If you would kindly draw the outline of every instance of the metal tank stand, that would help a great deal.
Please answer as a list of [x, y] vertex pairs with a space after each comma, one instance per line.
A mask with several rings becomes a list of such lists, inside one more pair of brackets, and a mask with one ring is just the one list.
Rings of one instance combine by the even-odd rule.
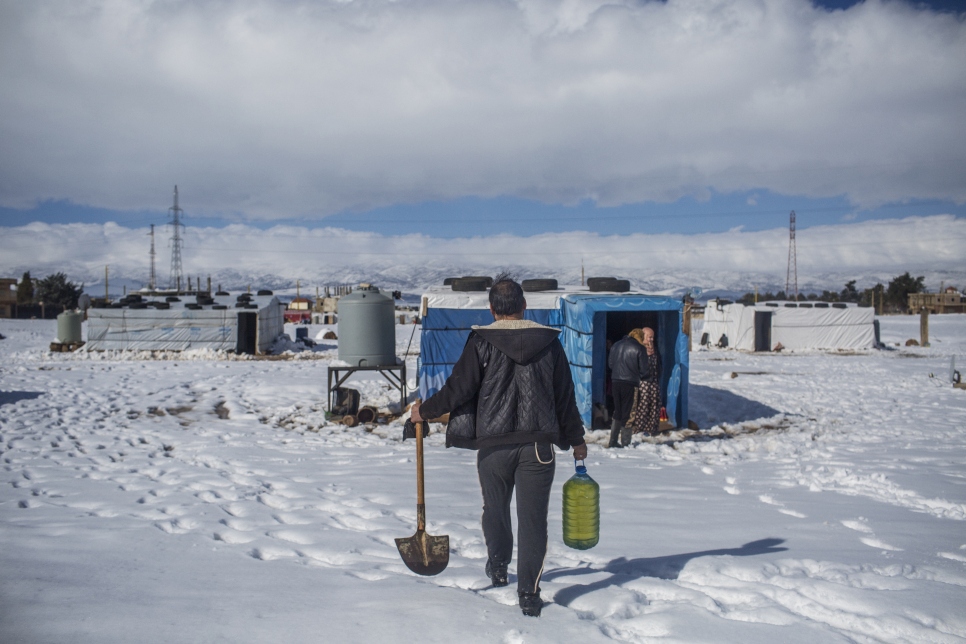
[[361, 371], [379, 371], [393, 387], [400, 391], [400, 414], [405, 410], [407, 394], [406, 362], [404, 361], [397, 365], [367, 366], [328, 366], [328, 384], [329, 400], [328, 411], [332, 410], [335, 404], [337, 390], [354, 374]]

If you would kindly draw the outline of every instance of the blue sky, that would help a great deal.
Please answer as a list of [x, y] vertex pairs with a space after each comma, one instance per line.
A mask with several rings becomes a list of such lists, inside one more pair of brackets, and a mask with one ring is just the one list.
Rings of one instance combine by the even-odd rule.
[[[527, 236], [550, 232], [586, 231], [604, 235], [628, 233], [713, 233], [738, 229], [749, 232], [787, 227], [790, 210], [795, 210], [798, 228], [814, 226], [943, 214], [966, 216], [966, 205], [940, 200], [918, 200], [907, 203], [894, 203], [863, 210], [855, 208], [843, 198], [812, 199], [774, 194], [768, 191], [753, 191], [725, 195], [713, 194], [705, 202], [685, 197], [671, 204], [644, 203], [601, 208], [588, 200], [574, 206], [537, 203], [516, 198], [466, 198], [450, 201], [389, 206], [362, 213], [337, 214], [321, 219], [285, 219], [257, 220], [246, 223], [263, 229], [278, 225], [304, 226], [310, 228], [332, 227], [390, 235], [421, 234], [442, 238], [469, 237], [499, 233]], [[126, 227], [145, 227], [154, 223], [160, 236], [166, 235], [161, 228], [170, 221], [169, 212], [160, 209], [121, 211], [77, 205], [64, 201], [51, 201], [30, 209], [0, 208], [0, 221], [7, 226], [21, 226], [36, 221], [60, 224], [114, 222]], [[180, 188], [185, 225], [195, 227], [222, 227], [238, 220], [192, 213], [189, 194]]]

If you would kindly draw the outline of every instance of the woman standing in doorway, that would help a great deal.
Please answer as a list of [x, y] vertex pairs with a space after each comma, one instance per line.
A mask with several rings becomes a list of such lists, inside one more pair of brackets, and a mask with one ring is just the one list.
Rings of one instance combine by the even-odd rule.
[[646, 349], [648, 364], [648, 376], [641, 379], [628, 424], [633, 433], [644, 432], [650, 435], [656, 435], [659, 431], [661, 400], [660, 384], [661, 380], [661, 368], [660, 357], [655, 347], [654, 336], [654, 330], [647, 327], [639, 329], [634, 329], [628, 335], [639, 342]]

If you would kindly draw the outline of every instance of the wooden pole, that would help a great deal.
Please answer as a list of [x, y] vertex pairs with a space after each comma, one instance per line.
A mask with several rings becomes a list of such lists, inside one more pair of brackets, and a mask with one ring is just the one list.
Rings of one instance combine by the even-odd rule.
[[687, 344], [689, 353], [691, 350], [691, 314], [692, 304], [690, 301], [686, 301], [684, 305], [683, 333], [688, 337], [688, 342]]
[[920, 345], [923, 347], [929, 347], [929, 311], [927, 307], [922, 307], [920, 314]]
[[108, 277], [108, 267], [106, 264], [105, 269], [105, 302], [109, 301]]

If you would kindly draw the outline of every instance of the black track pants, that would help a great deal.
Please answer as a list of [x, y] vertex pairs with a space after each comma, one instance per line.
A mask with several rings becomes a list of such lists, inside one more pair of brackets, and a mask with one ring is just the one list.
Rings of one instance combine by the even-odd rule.
[[518, 592], [538, 593], [547, 547], [549, 498], [555, 471], [553, 445], [528, 443], [487, 448], [478, 451], [478, 472], [484, 501], [482, 526], [490, 560], [496, 564], [508, 564], [512, 558], [513, 538], [510, 508], [511, 495], [516, 486], [518, 533]]

